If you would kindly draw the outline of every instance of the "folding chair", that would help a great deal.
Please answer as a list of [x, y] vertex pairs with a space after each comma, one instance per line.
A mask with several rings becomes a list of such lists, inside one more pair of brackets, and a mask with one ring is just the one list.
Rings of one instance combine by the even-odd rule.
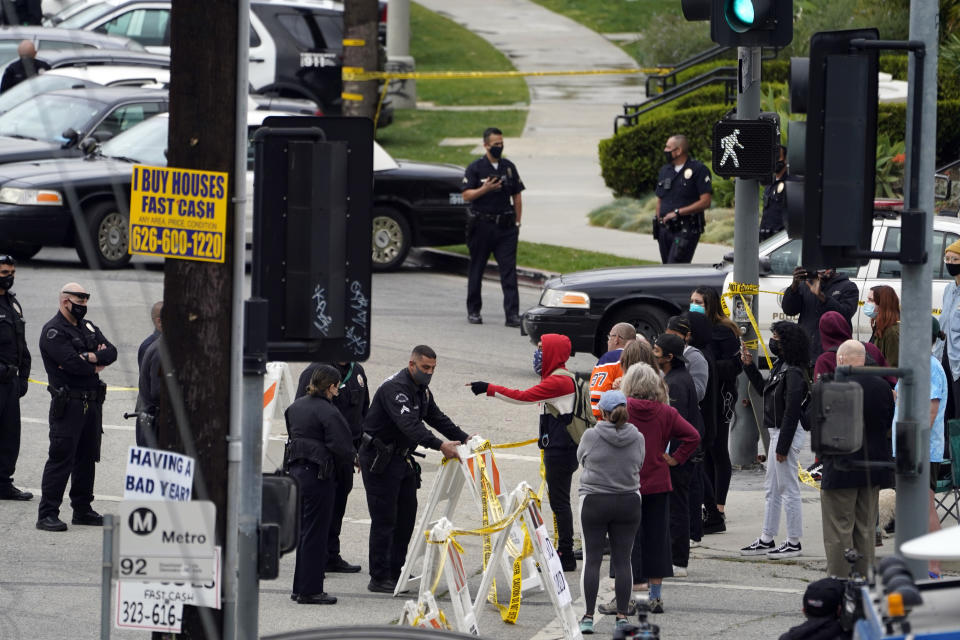
[[[949, 449], [950, 460], [949, 465], [950, 474], [946, 478], [937, 480], [934, 497], [937, 508], [945, 511], [940, 518], [941, 524], [949, 517], [954, 518], [960, 526], [960, 419], [952, 419], [947, 422], [946, 444]], [[947, 462], [945, 460], [941, 467], [946, 466]]]

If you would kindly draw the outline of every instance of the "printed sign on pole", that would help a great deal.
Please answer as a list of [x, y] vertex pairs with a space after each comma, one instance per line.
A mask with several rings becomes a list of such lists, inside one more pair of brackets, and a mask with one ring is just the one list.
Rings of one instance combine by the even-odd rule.
[[195, 465], [193, 458], [176, 453], [143, 447], [131, 446], [128, 451], [123, 500], [157, 500], [190, 501]]
[[141, 165], [134, 165], [131, 181], [129, 253], [139, 255], [149, 255], [221, 263], [225, 260], [228, 173]]
[[168, 501], [125, 501], [120, 504], [119, 551], [119, 574], [121, 578], [152, 580], [178, 580], [204, 581], [211, 580], [216, 575], [214, 546], [215, 536], [216, 506], [209, 501], [172, 502]]

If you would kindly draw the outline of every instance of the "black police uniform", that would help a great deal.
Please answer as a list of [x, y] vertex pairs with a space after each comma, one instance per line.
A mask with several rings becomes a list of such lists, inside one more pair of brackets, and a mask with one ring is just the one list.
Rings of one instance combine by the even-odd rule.
[[324, 574], [327, 562], [327, 544], [336, 491], [335, 471], [337, 467], [352, 465], [355, 454], [349, 427], [337, 408], [324, 396], [305, 396], [298, 399], [286, 409], [285, 418], [289, 439], [285, 449], [284, 468], [298, 481], [301, 501], [301, 526], [293, 585], [293, 594], [308, 596], [323, 593]]
[[654, 226], [654, 236], [658, 240], [662, 263], [690, 263], [705, 225], [704, 212], [681, 216], [664, 224], [662, 218], [669, 213], [697, 202], [702, 194], [712, 193], [711, 176], [709, 169], [698, 161], [689, 158], [677, 172], [673, 164], [665, 164], [659, 171], [655, 194], [661, 200], [656, 222]]
[[[367, 414], [370, 402], [368, 382], [363, 366], [355, 362], [342, 365], [337, 363], [331, 364], [340, 372], [341, 382], [338, 395], [332, 399], [332, 403], [341, 413], [349, 426], [355, 454], [359, 447], [363, 431], [363, 421]], [[327, 549], [328, 561], [331, 565], [331, 570], [335, 569], [333, 565], [341, 561], [340, 535], [348, 497], [353, 488], [354, 478], [354, 468], [351, 464], [338, 466], [336, 472], [336, 492], [332, 517], [329, 530]], [[311, 363], [299, 377], [296, 399], [304, 396], [313, 373], [322, 363]]]
[[27, 78], [37, 75], [41, 71], [49, 70], [51, 68], [49, 64], [44, 61], [33, 58], [19, 58], [8, 65], [0, 80], [0, 93], [4, 92], [15, 86]]
[[25, 341], [25, 324], [21, 307], [14, 294], [9, 291], [0, 297], [0, 496], [14, 493], [13, 476], [20, 449], [21, 422], [20, 415], [20, 398], [26, 393], [31, 366], [31, 357]]
[[159, 409], [162, 380], [160, 350], [164, 342], [161, 334], [156, 333], [157, 338], [151, 340], [140, 360], [140, 365], [137, 402], [136, 407], [137, 416], [135, 436], [137, 446], [157, 448], [157, 432], [155, 426], [155, 417]]
[[410, 454], [419, 445], [439, 451], [443, 442], [425, 426], [424, 421], [452, 441], [464, 442], [470, 437], [458, 427], [439, 409], [428, 387], [419, 385], [412, 378], [408, 369], [402, 369], [382, 383], [376, 392], [363, 425], [364, 433], [374, 439], [360, 448], [360, 461], [371, 521], [369, 544], [370, 576], [375, 581], [393, 581], [399, 578], [415, 523], [417, 508], [417, 489], [420, 484], [420, 468]]
[[143, 340], [138, 349], [137, 358], [138, 366], [142, 366], [145, 355], [150, 346], [160, 337], [161, 333], [156, 330]]
[[473, 162], [466, 168], [462, 187], [463, 191], [479, 188], [487, 178], [498, 175], [501, 180], [501, 189], [489, 192], [471, 202], [466, 231], [466, 240], [470, 253], [467, 300], [467, 313], [479, 315], [482, 308], [481, 285], [487, 261], [492, 251], [498, 265], [504, 299], [503, 305], [506, 319], [511, 320], [519, 317], [519, 301], [516, 270], [516, 259], [519, 231], [516, 221], [516, 213], [511, 198], [525, 189], [515, 165], [505, 158], [500, 158], [495, 168], [485, 154]]
[[759, 231], [759, 239], [763, 241], [785, 228], [786, 202], [786, 182], [790, 179], [787, 173], [781, 178], [776, 180], [771, 184], [765, 187], [763, 195], [763, 206]]
[[[58, 516], [68, 477], [72, 477], [70, 496], [75, 519], [92, 511], [95, 463], [99, 461], [102, 429], [102, 406], [106, 392], [106, 385], [101, 382], [95, 367], [111, 365], [117, 358], [117, 350], [93, 323], [83, 318], [75, 327], [59, 312], [41, 329], [40, 350], [52, 398], [49, 415], [49, 452], [42, 478], [42, 496], [39, 506], [39, 519]], [[86, 361], [80, 354], [93, 351], [97, 357], [97, 364]], [[106, 345], [104, 349], [98, 350], [100, 344]]]

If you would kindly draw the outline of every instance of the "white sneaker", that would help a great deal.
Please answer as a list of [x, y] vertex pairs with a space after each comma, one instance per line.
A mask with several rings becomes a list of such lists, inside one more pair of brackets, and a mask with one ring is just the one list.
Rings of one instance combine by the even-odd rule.
[[701, 542], [696, 540], [691, 539], [690, 542], [689, 546], [691, 549], [700, 547], [701, 546]]
[[687, 577], [688, 573], [687, 572], [687, 568], [673, 565], [673, 577]]
[[795, 544], [788, 541], [785, 541], [781, 546], [773, 550], [767, 552], [767, 557], [770, 559], [783, 559], [797, 557], [802, 555], [801, 545], [799, 542]]

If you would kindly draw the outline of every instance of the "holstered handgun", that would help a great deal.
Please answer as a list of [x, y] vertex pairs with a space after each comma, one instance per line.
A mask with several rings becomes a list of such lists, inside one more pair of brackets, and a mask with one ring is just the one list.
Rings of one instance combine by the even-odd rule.
[[385, 444], [379, 438], [375, 438], [364, 432], [362, 439], [364, 445], [373, 446], [376, 452], [372, 463], [369, 470], [371, 474], [380, 474], [384, 472], [389, 465], [394, 452], [395, 444]]
[[98, 385], [95, 398], [97, 403], [101, 405], [104, 403], [106, 397], [107, 389], [107, 385], [102, 381], [98, 381]]
[[62, 418], [66, 411], [69, 398], [68, 396], [69, 390], [66, 386], [62, 388], [58, 389], [52, 386], [48, 386], [47, 389], [52, 398], [50, 412], [50, 417], [56, 419]]

